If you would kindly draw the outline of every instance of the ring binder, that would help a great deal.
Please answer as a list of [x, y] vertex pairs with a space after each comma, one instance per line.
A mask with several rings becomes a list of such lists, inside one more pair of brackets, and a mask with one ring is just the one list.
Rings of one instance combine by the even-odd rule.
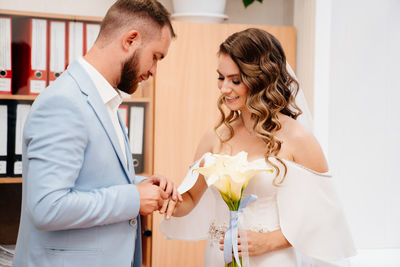
[[43, 19], [36, 19], [14, 18], [12, 21], [12, 31], [13, 35], [12, 50], [12, 67], [14, 71], [12, 89], [13, 93], [18, 94], [39, 94], [46, 87], [47, 83], [48, 70], [47, 67], [47, 49], [48, 33], [47, 20]]
[[11, 18], [5, 17], [0, 17], [0, 46], [1, 50], [0, 57], [0, 94], [11, 94], [12, 72], [12, 64], [11, 59], [12, 53], [11, 48], [12, 50], [11, 41]]
[[144, 170], [144, 129], [145, 103], [134, 103], [130, 106], [129, 115], [129, 137], [131, 148], [133, 163], [136, 173], [142, 173]]
[[7, 176], [12, 177], [22, 177], [22, 142], [23, 128], [27, 117], [30, 111], [31, 105], [33, 101], [25, 100], [8, 100], [8, 131], [7, 168]]
[[97, 38], [100, 30], [100, 24], [96, 23], [85, 23], [85, 42], [84, 46], [85, 54], [88, 52], [93, 45]]
[[42, 78], [42, 72], [38, 71], [35, 71], [34, 76], [35, 74], [35, 77], [39, 79]]
[[144, 121], [146, 103], [125, 103], [119, 106], [119, 112], [121, 119], [126, 125], [128, 128], [128, 133], [133, 164], [134, 165], [135, 173], [142, 173], [144, 170]]
[[84, 23], [82, 22], [73, 22], [71, 21], [67, 23], [67, 35], [68, 39], [67, 46], [67, 55], [68, 53], [67, 60], [67, 66], [75, 60], [84, 55]]
[[3, 177], [7, 176], [7, 164], [8, 158], [7, 160], [8, 155], [7, 151], [8, 147], [8, 103], [10, 101], [4, 100], [0, 100], [0, 177]]
[[48, 83], [49, 85], [57, 79], [65, 69], [66, 67], [66, 22], [62, 21], [54, 21], [50, 20], [52, 21], [48, 21], [48, 25], [49, 31], [48, 30], [49, 48], [49, 67]]

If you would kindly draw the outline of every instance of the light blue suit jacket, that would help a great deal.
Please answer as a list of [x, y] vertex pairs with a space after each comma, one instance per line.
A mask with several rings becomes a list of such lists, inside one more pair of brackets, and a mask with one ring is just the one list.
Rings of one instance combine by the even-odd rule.
[[[88, 74], [76, 60], [54, 83], [38, 96], [32, 107], [31, 112], [25, 124], [23, 140], [23, 193], [20, 225], [14, 263], [15, 267], [29, 266], [40, 267], [121, 267], [136, 266], [141, 266], [141, 242], [139, 212], [140, 200], [137, 188], [132, 184], [141, 182], [144, 178], [135, 175], [131, 156], [126, 163], [111, 120], [104, 104]], [[127, 136], [125, 132], [125, 143], [127, 155], [131, 154]]]

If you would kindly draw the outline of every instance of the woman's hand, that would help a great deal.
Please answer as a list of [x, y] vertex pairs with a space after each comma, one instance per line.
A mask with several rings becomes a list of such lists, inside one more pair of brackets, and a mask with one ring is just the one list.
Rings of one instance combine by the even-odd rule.
[[183, 200], [180, 194], [178, 200], [179, 201], [174, 200], [171, 198], [164, 200], [163, 206], [162, 206], [160, 210], [159, 209], [160, 214], [165, 214], [166, 221], [167, 219], [168, 221], [171, 217], [171, 216], [175, 215], [176, 208], [178, 207], [179, 203], [181, 203]]
[[[272, 251], [285, 248], [292, 246], [291, 245], [284, 236], [280, 229], [270, 232], [264, 233], [260, 233], [252, 231], [246, 231], [247, 239], [247, 248], [249, 256], [255, 256], [263, 254]], [[244, 246], [242, 246], [242, 241], [239, 233], [238, 238], [238, 247], [239, 257], [242, 257], [242, 251], [244, 250]], [[219, 243], [221, 244], [220, 249], [222, 252], [224, 249], [223, 245], [224, 243], [224, 239], [222, 238]]]

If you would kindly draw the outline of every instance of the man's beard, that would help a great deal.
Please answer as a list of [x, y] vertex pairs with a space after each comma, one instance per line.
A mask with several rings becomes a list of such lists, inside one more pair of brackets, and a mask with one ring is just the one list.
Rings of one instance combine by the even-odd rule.
[[137, 89], [139, 81], [138, 64], [139, 66], [139, 51], [141, 50], [137, 50], [134, 54], [123, 63], [123, 66], [121, 71], [121, 75], [120, 82], [117, 86], [118, 89], [124, 92], [129, 94], [133, 94]]

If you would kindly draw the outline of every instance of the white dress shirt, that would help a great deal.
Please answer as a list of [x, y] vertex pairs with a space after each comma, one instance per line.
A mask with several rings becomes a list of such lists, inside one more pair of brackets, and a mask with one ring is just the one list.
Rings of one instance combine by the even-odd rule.
[[89, 63], [81, 56], [78, 61], [88, 73], [90, 77], [98, 91], [100, 96], [104, 103], [110, 116], [113, 125], [118, 138], [119, 143], [125, 159], [125, 164], [127, 164], [127, 159], [124, 138], [123, 132], [118, 119], [117, 111], [119, 106], [122, 102], [122, 97], [117, 92], [103, 76]]

